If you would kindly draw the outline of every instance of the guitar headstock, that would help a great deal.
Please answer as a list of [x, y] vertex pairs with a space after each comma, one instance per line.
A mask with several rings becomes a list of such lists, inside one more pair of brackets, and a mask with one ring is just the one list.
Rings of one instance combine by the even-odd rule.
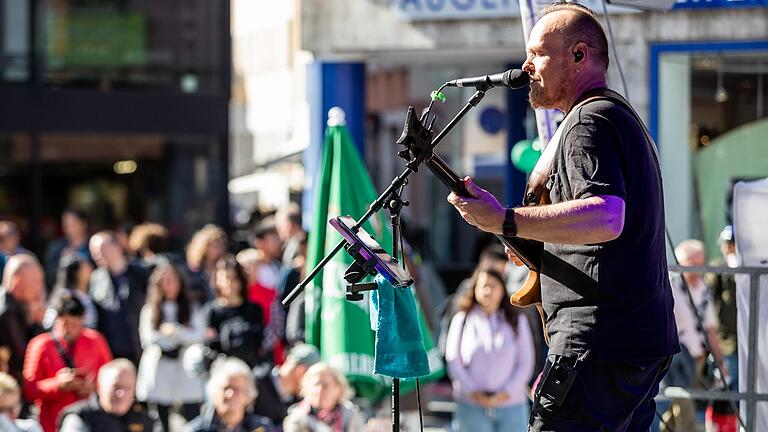
[[419, 118], [417, 118], [415, 108], [409, 107], [407, 113], [403, 131], [396, 143], [406, 148], [398, 153], [400, 157], [408, 161], [407, 167], [416, 173], [420, 164], [431, 157], [433, 153], [432, 148], [433, 127], [435, 120], [434, 115], [430, 120], [426, 112]]

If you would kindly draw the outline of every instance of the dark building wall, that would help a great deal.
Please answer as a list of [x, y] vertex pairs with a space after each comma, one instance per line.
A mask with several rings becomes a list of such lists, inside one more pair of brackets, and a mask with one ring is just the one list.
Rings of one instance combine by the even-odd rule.
[[[73, 189], [107, 184], [129, 192], [121, 198], [130, 209], [123, 213], [135, 223], [149, 218], [171, 226], [174, 236], [185, 237], [204, 223], [228, 224], [227, 169], [231, 47], [229, 32], [229, 1], [216, 0], [0, 0], [0, 11], [38, 17], [27, 24], [27, 46], [39, 47], [35, 52], [9, 52], [5, 37], [0, 36], [2, 60], [0, 71], [0, 144], [7, 150], [0, 152], [0, 178], [6, 190], [0, 190], [0, 217], [10, 217], [24, 222], [26, 243], [39, 251], [58, 228], [48, 226], [65, 206], [72, 204]], [[137, 140], [154, 141], [158, 152], [138, 161], [138, 169], [128, 177], [112, 172], [112, 163], [125, 158], [125, 147]], [[89, 142], [103, 140], [105, 146], [115, 149], [114, 154], [90, 158], [79, 151], [78, 136]], [[105, 23], [116, 26], [112, 39], [101, 42], [86, 31], [110, 33]], [[0, 18], [0, 35], [7, 35], [10, 25], [19, 30], [25, 27]], [[56, 186], [57, 199], [47, 199], [52, 185]], [[51, 148], [64, 149], [65, 154], [51, 157]], [[29, 202], [17, 206], [19, 195], [27, 196]], [[26, 75], [18, 73], [20, 63]], [[68, 160], [67, 148], [73, 149]]]

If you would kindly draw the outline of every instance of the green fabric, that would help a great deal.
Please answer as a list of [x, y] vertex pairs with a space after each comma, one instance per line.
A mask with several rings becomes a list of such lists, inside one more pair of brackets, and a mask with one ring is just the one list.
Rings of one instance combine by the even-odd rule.
[[[352, 258], [344, 251], [340, 251], [305, 289], [306, 335], [307, 342], [319, 347], [322, 359], [345, 373], [351, 384], [355, 387], [357, 394], [374, 402], [388, 394], [390, 380], [380, 375], [373, 375], [375, 333], [371, 330], [368, 299], [356, 302], [347, 301], [345, 297], [346, 283], [342, 278], [346, 269], [352, 262]], [[342, 238], [327, 222], [330, 218], [346, 214], [358, 220], [367, 210], [369, 204], [379, 196], [345, 126], [333, 126], [327, 128], [317, 187], [313, 222], [309, 233], [308, 246], [307, 269], [313, 269]], [[388, 224], [388, 214], [379, 211], [362, 226], [386, 249], [391, 248], [392, 236]], [[419, 317], [426, 350], [429, 354], [430, 374], [426, 380], [442, 376], [443, 366], [425, 323], [424, 317], [419, 308]], [[404, 393], [413, 388], [412, 384], [404, 383], [400, 390]]]
[[759, 120], [741, 126], [722, 135], [711, 141], [709, 145], [694, 153], [694, 165], [697, 187], [699, 210], [702, 227], [702, 239], [705, 243], [709, 259], [713, 259], [720, 256], [718, 240], [720, 232], [727, 223], [728, 205], [728, 198], [736, 181], [759, 179], [768, 175], [768, 148], [765, 144], [768, 139], [768, 120]]

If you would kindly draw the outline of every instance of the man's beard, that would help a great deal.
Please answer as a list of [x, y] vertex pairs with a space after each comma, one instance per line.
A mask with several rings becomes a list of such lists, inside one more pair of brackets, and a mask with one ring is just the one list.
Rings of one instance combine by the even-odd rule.
[[565, 82], [558, 83], [554, 96], [548, 97], [541, 86], [538, 81], [531, 81], [529, 88], [529, 101], [532, 108], [537, 109], [552, 109], [559, 108], [555, 105], [561, 101], [565, 93]]

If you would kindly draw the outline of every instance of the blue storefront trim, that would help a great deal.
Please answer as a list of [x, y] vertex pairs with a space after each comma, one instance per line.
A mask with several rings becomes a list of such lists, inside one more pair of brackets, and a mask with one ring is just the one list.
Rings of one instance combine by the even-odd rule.
[[328, 113], [331, 107], [338, 106], [345, 111], [347, 127], [354, 142], [364, 160], [365, 81], [365, 63], [347, 63], [318, 61], [308, 65], [308, 84], [307, 89], [310, 108], [310, 140], [309, 147], [305, 150], [303, 159], [305, 174], [305, 186], [302, 197], [303, 223], [305, 227], [312, 222], [312, 215], [314, 203], [314, 186], [318, 168], [321, 158]]
[[768, 50], [768, 41], [710, 41], [675, 43], [654, 43], [649, 45], [649, 129], [654, 139], [658, 144], [659, 108], [659, 63], [661, 55], [671, 53], [695, 53], [761, 51]]

